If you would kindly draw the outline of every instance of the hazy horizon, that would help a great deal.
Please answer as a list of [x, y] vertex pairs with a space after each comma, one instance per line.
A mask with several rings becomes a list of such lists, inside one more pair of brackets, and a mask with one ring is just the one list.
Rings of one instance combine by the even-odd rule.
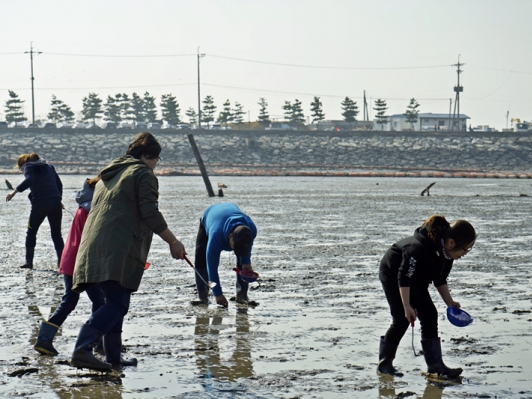
[[468, 125], [488, 125], [500, 129], [511, 126], [511, 119], [532, 120], [532, 56], [530, 51], [532, 2], [524, 0], [497, 1], [493, 0], [436, 2], [379, 0], [372, 2], [353, 0], [317, 1], [307, 0], [279, 1], [212, 0], [184, 1], [179, 0], [70, 2], [65, 0], [0, 1], [0, 12], [4, 17], [0, 29], [0, 120], [5, 120], [5, 106], [9, 90], [14, 90], [25, 103], [25, 116], [31, 121], [31, 86], [29, 49], [32, 41], [34, 54], [35, 113], [37, 119], [46, 119], [52, 95], [65, 102], [78, 115], [82, 107], [82, 98], [94, 91], [105, 101], [108, 95], [150, 92], [159, 108], [161, 95], [170, 93], [178, 99], [183, 121], [187, 108], [198, 108], [197, 53], [206, 54], [201, 60], [201, 100], [210, 94], [214, 99], [218, 114], [226, 100], [244, 105], [245, 121], [257, 119], [261, 96], [267, 100], [270, 117], [282, 120], [284, 101], [301, 100], [305, 117], [310, 116], [310, 104], [315, 95], [321, 98], [326, 119], [342, 119], [340, 104], [347, 96], [357, 102], [360, 112], [357, 119], [362, 121], [363, 95], [365, 90], [372, 120], [376, 98], [387, 100], [388, 115], [404, 113], [411, 97], [419, 100], [421, 113], [449, 113], [450, 100], [456, 99], [453, 88], [457, 83], [456, 62], [464, 63], [459, 81], [465, 90], [460, 97], [460, 112], [470, 117]]

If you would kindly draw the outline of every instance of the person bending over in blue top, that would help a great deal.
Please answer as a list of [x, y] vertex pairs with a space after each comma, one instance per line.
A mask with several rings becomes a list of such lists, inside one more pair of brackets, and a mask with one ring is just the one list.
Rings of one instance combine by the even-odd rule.
[[53, 166], [48, 164], [35, 153], [20, 155], [17, 160], [18, 169], [24, 173], [24, 181], [18, 185], [14, 191], [6, 196], [7, 203], [18, 193], [22, 192], [29, 188], [30, 190], [28, 197], [31, 203], [31, 209], [29, 218], [25, 244], [26, 250], [26, 263], [21, 268], [33, 269], [33, 262], [38, 230], [45, 218], [48, 218], [52, 239], [57, 256], [59, 265], [64, 246], [64, 243], [61, 232], [62, 213], [63, 209], [62, 199], [63, 185]]
[[[198, 273], [202, 276], [204, 280], [216, 283], [216, 287], [212, 289], [217, 305], [228, 306], [227, 300], [223, 294], [218, 272], [221, 251], [234, 251], [237, 258], [237, 269], [253, 271], [251, 264], [251, 249], [258, 230], [250, 217], [245, 214], [233, 203], [219, 203], [211, 206], [205, 210], [200, 221], [199, 229], [196, 241], [195, 260], [195, 266]], [[248, 297], [248, 283], [242, 280], [239, 274], [236, 274], [236, 302], [246, 304], [250, 303]], [[209, 287], [196, 274], [196, 284], [199, 298], [202, 303], [208, 304]]]

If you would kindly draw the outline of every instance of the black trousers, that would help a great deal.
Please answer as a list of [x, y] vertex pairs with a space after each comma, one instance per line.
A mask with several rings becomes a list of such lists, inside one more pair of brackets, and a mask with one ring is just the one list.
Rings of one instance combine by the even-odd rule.
[[[208, 236], [204, 227], [200, 220], [196, 242], [195, 253], [195, 267], [198, 272], [205, 281], [208, 281], [207, 263], [206, 256], [207, 250]], [[195, 275], [196, 285], [199, 297], [202, 299], [206, 298], [209, 288], [196, 273]], [[241, 279], [239, 273], [236, 276], [236, 285], [237, 297], [239, 294], [247, 297], [248, 288], [248, 284]], [[239, 258], [237, 256], [237, 261], [236, 265], [239, 270], [242, 270], [242, 266]]]
[[[403, 305], [401, 299], [400, 292], [397, 280], [391, 282], [387, 281], [383, 282], [381, 278], [381, 283], [387, 300], [390, 307], [390, 311], [392, 318], [392, 323], [384, 336], [384, 340], [391, 345], [399, 345], [400, 341], [410, 326], [410, 322], [406, 319]], [[438, 328], [437, 311], [428, 290], [428, 287], [410, 287], [410, 304], [417, 312], [418, 319], [421, 326], [421, 335], [422, 339], [438, 338]]]
[[64, 247], [64, 243], [61, 232], [62, 210], [61, 199], [57, 198], [53, 198], [51, 199], [42, 200], [37, 203], [32, 204], [31, 210], [29, 218], [25, 244], [27, 249], [33, 249], [36, 245], [36, 239], [38, 231], [45, 218], [48, 218], [51, 232], [51, 236], [55, 249], [58, 254], [62, 253]]

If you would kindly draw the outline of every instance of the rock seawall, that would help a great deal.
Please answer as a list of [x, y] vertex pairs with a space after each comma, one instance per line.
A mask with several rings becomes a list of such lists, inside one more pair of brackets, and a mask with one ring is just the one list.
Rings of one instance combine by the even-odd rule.
[[[452, 132], [448, 133], [412, 132], [291, 132], [251, 131], [162, 131], [153, 132], [163, 147], [162, 157], [163, 161], [158, 170], [164, 173], [200, 173], [186, 134], [192, 133], [208, 171], [214, 174], [304, 174], [337, 172], [356, 173], [361, 171], [411, 173], [421, 172], [507, 174], [525, 177], [532, 175], [532, 135], [524, 133], [474, 133]], [[124, 152], [134, 136], [135, 131], [62, 131], [58, 129], [31, 131], [20, 130], [0, 132], [0, 167], [4, 173], [9, 172], [19, 154], [33, 151], [54, 164], [61, 173], [77, 173], [97, 171]]]

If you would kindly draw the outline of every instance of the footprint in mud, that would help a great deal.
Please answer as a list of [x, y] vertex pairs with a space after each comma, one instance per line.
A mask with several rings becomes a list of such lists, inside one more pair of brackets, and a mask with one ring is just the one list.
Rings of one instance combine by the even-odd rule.
[[457, 344], [461, 344], [465, 343], [470, 344], [477, 342], [478, 340], [470, 338], [462, 337], [458, 338], [452, 338], [449, 340], [453, 343]]

